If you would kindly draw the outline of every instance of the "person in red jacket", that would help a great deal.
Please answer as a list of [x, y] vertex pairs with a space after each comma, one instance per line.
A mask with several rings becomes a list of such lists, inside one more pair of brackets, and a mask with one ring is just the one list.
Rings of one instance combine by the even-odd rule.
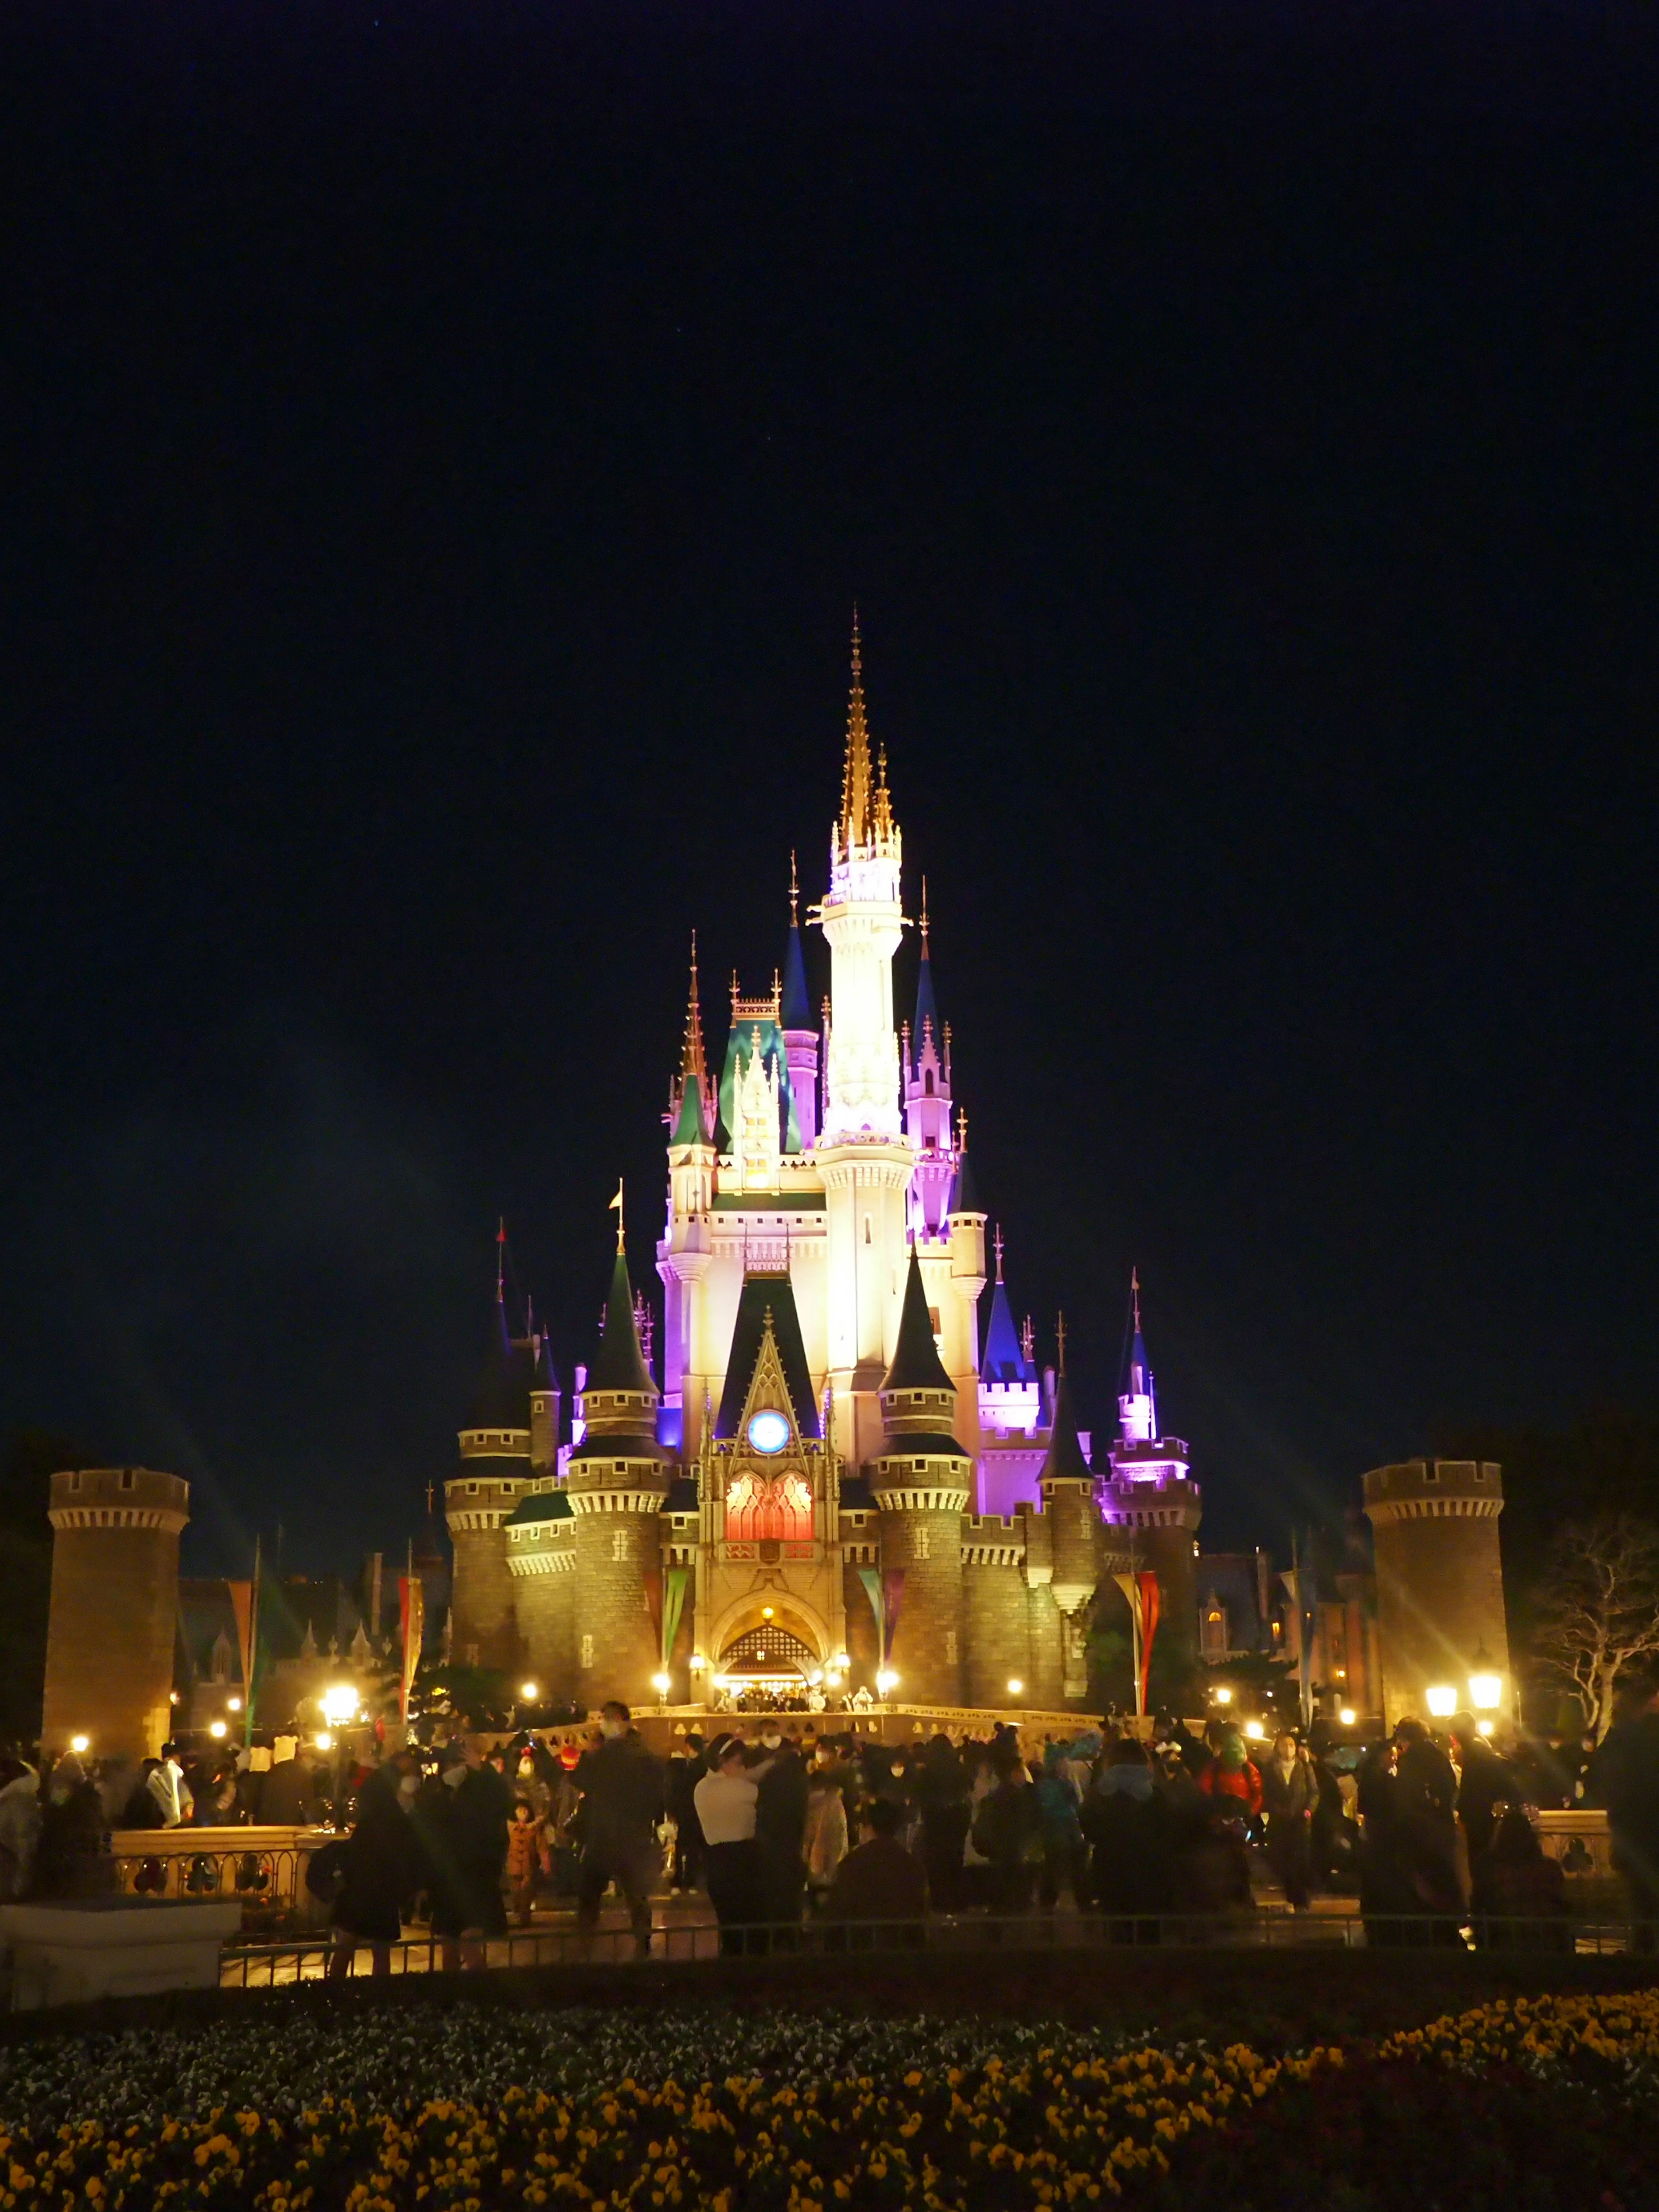
[[[1199, 1788], [1218, 1801], [1237, 1801], [1237, 1812], [1254, 1824], [1260, 1817], [1262, 1802], [1262, 1787], [1260, 1771], [1249, 1757], [1243, 1735], [1236, 1729], [1230, 1729], [1224, 1733], [1219, 1746], [1198, 1778]], [[1231, 1803], [1218, 1804], [1217, 1810], [1230, 1814], [1236, 1809]]]

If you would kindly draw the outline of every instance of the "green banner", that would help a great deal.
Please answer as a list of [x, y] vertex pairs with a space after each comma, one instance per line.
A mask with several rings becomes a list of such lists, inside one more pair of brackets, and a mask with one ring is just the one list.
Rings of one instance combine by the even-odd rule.
[[683, 1612], [686, 1590], [690, 1579], [691, 1569], [682, 1566], [669, 1569], [665, 1574], [662, 1616], [662, 1666], [665, 1672], [670, 1667], [673, 1648]]

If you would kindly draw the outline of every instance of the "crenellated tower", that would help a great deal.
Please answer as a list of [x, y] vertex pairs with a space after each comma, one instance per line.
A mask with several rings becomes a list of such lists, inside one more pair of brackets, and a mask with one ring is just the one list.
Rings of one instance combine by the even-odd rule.
[[1121, 1436], [1108, 1455], [1109, 1470], [1100, 1486], [1101, 1507], [1110, 1537], [1129, 1557], [1136, 1570], [1154, 1571], [1158, 1578], [1162, 1624], [1157, 1632], [1166, 1644], [1193, 1645], [1196, 1632], [1196, 1580], [1194, 1561], [1201, 1510], [1200, 1486], [1190, 1477], [1190, 1455], [1184, 1440], [1159, 1434], [1156, 1389], [1142, 1332], [1138, 1273], [1132, 1273], [1129, 1342], [1119, 1402]]
[[907, 1702], [955, 1704], [962, 1698], [963, 1517], [968, 1503], [971, 1460], [952, 1432], [957, 1391], [939, 1356], [918, 1258], [911, 1252], [896, 1351], [879, 1393], [885, 1437], [867, 1467], [870, 1488], [880, 1515], [881, 1554], [890, 1638], [889, 1662]]
[[648, 1597], [661, 1572], [660, 1516], [670, 1492], [673, 1453], [656, 1439], [659, 1393], [641, 1352], [620, 1212], [617, 1244], [599, 1349], [587, 1371], [581, 1404], [586, 1431], [568, 1461], [567, 1493], [574, 1518], [578, 1600], [575, 1678], [577, 1700], [594, 1707], [610, 1696], [634, 1704], [648, 1700], [660, 1658]]

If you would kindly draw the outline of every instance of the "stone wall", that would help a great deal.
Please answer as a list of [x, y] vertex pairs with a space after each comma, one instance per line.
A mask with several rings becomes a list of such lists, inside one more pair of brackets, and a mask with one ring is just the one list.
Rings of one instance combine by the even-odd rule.
[[94, 1757], [154, 1755], [172, 1732], [171, 1693], [178, 1619], [179, 1534], [188, 1518], [189, 1485], [173, 1475], [139, 1468], [71, 1470], [52, 1477], [50, 1513], [54, 1533], [42, 1734], [45, 1747], [61, 1752], [80, 1734], [88, 1736]]

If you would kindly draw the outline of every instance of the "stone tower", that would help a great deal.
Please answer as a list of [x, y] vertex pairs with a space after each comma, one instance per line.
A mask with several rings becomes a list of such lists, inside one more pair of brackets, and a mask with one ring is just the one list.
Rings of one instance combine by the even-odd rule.
[[[519, 1653], [506, 1524], [556, 1450], [557, 1399], [535, 1337], [514, 1340], [508, 1330], [500, 1267], [486, 1362], [468, 1424], [459, 1432], [460, 1469], [446, 1485], [446, 1516], [453, 1549], [450, 1652], [455, 1663], [504, 1671], [518, 1667]], [[549, 1455], [538, 1471], [538, 1452]]]
[[1428, 1718], [1427, 1692], [1437, 1686], [1455, 1691], [1457, 1708], [1470, 1705], [1470, 1675], [1485, 1672], [1500, 1676], [1506, 1702], [1510, 1686], [1498, 1532], [1503, 1501], [1500, 1467], [1492, 1462], [1422, 1459], [1374, 1468], [1364, 1476], [1364, 1505], [1373, 1528], [1383, 1712], [1389, 1729], [1405, 1713]]
[[54, 1534], [42, 1735], [45, 1749], [62, 1752], [77, 1735], [88, 1737], [93, 1755], [155, 1755], [171, 1734], [171, 1695], [178, 1617], [179, 1537], [189, 1518], [189, 1486], [179, 1477], [141, 1468], [67, 1470], [51, 1478], [49, 1516]]
[[586, 1430], [568, 1462], [567, 1495], [573, 1512], [578, 1611], [574, 1623], [576, 1700], [590, 1709], [613, 1697], [635, 1705], [650, 1700], [661, 1654], [650, 1607], [650, 1589], [660, 1587], [662, 1544], [660, 1521], [672, 1474], [672, 1455], [655, 1439], [659, 1392], [641, 1352], [621, 1224], [599, 1350], [587, 1374], [580, 1407]]
[[570, 1500], [562, 1488], [551, 1486], [523, 1498], [506, 1523], [507, 1565], [514, 1585], [520, 1656], [525, 1677], [535, 1681], [540, 1698], [562, 1700], [575, 1695], [577, 1646], [575, 1522]]
[[1159, 1624], [1152, 1649], [1155, 1663], [1160, 1644], [1195, 1658], [1197, 1637], [1195, 1552], [1201, 1513], [1200, 1487], [1190, 1479], [1188, 1450], [1184, 1440], [1159, 1434], [1156, 1390], [1141, 1329], [1139, 1277], [1132, 1277], [1133, 1327], [1123, 1390], [1120, 1393], [1120, 1439], [1109, 1454], [1109, 1471], [1101, 1486], [1101, 1501], [1109, 1547], [1127, 1553], [1133, 1570], [1156, 1573], [1159, 1589]]
[[865, 1470], [879, 1513], [883, 1573], [902, 1572], [896, 1630], [888, 1659], [906, 1703], [955, 1705], [961, 1699], [962, 1665], [959, 1641], [963, 1616], [963, 1519], [968, 1502], [972, 1460], [953, 1435], [956, 1390], [938, 1352], [918, 1259], [911, 1251], [897, 1342], [879, 1394], [885, 1440]]
[[1060, 1324], [1060, 1370], [1057, 1379], [1049, 1444], [1039, 1480], [1041, 1510], [1048, 1522], [1052, 1569], [1050, 1592], [1060, 1621], [1062, 1695], [1068, 1705], [1086, 1703], [1088, 1696], [1087, 1632], [1101, 1563], [1100, 1521], [1094, 1498], [1095, 1481], [1081, 1447], [1064, 1365], [1064, 1328]]

